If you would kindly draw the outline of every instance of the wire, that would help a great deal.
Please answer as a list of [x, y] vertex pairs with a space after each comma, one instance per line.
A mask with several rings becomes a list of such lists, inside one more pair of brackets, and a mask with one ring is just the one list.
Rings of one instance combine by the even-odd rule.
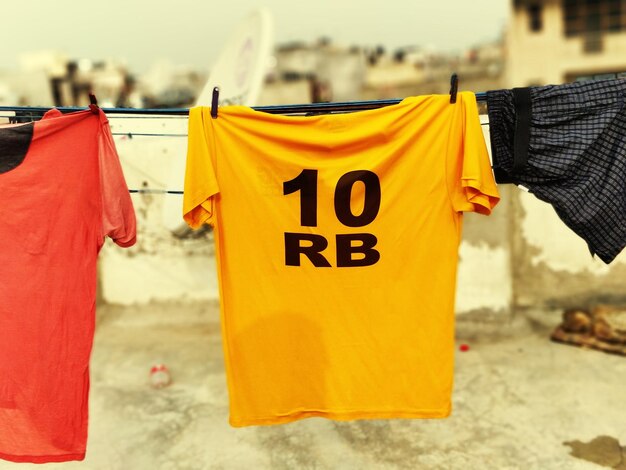
[[121, 133], [112, 132], [112, 135], [117, 136], [125, 136], [131, 138], [136, 136], [140, 136], [163, 137], [186, 137], [189, 135], [185, 134], [177, 134], [155, 133], [143, 133], [125, 132], [127, 133], [119, 132]]
[[[340, 113], [374, 109], [401, 103], [402, 99], [381, 100], [301, 104], [264, 106], [252, 107], [253, 110], [273, 114], [297, 114]], [[188, 116], [189, 108], [102, 108], [107, 117], [114, 118], [150, 119], [177, 118]], [[4, 106], [0, 106], [0, 113], [11, 112], [15, 115], [4, 116], [0, 115], [0, 118], [36, 118], [38, 114], [42, 115], [54, 108], [43, 107]], [[187, 134], [152, 133], [115, 133], [111, 135], [132, 137], [137, 136], [162, 137], [187, 137]], [[129, 189], [129, 193], [144, 194], [184, 194], [184, 191], [144, 188], [146, 189]], [[60, 111], [66, 113], [85, 110], [83, 107], [56, 107]], [[486, 93], [482, 92], [475, 94], [477, 101], [486, 101]], [[480, 123], [485, 126], [489, 123]], [[114, 116], [118, 114], [127, 116]]]
[[129, 193], [148, 194], [183, 194], [185, 193], [181, 190], [174, 190], [154, 189], [147, 188], [143, 189], [129, 189]]
[[[252, 107], [253, 110], [273, 114], [295, 114], [325, 112], [344, 112], [373, 109], [384, 107], [400, 103], [403, 99], [389, 99], [383, 100], [319, 103], [263, 106]], [[146, 116], [185, 116], [189, 114], [189, 108], [101, 108], [107, 114], [122, 114]], [[44, 113], [53, 108], [46, 107], [36, 107], [0, 106], [0, 112], [11, 112]], [[57, 107], [62, 112], [72, 112], [85, 110], [85, 107]], [[477, 101], [486, 101], [486, 92], [475, 93]]]
[[157, 119], [161, 120], [166, 119], [178, 120], [187, 119], [187, 115], [147, 115], [145, 116], [136, 114], [131, 117], [122, 115], [112, 115], [107, 117], [110, 119]]

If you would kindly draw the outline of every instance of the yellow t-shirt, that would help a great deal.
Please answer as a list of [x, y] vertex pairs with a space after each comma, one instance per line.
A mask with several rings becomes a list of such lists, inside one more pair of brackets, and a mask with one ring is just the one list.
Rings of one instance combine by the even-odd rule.
[[489, 214], [499, 198], [480, 126], [474, 94], [462, 91], [453, 105], [445, 95], [410, 97], [395, 105], [369, 111], [308, 117], [272, 115], [241, 106], [221, 107], [217, 119], [211, 119], [209, 107], [190, 110], [188, 151], [184, 195], [184, 218], [193, 228], [208, 223], [214, 226], [220, 290], [222, 331], [230, 401], [230, 424], [236, 426], [283, 423], [314, 416], [341, 420], [367, 418], [435, 418], [449, 416], [453, 377], [455, 280], [463, 210]]

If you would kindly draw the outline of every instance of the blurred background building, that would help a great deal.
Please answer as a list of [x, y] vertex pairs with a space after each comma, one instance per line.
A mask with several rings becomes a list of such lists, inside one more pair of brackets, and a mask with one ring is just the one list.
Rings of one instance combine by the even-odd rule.
[[[383, 46], [335, 45], [330, 38], [321, 38], [313, 43], [299, 42], [278, 44], [268, 68], [258, 105], [269, 105], [396, 98], [433, 93], [448, 93], [451, 74], [455, 72], [461, 76], [463, 89], [480, 91], [499, 87], [503, 80], [505, 59], [503, 42], [499, 41], [474, 46], [456, 55], [418, 46], [411, 46], [389, 51]], [[0, 105], [43, 106], [87, 106], [89, 92], [95, 93], [103, 107], [183, 107], [193, 105], [208, 76], [207, 70], [195, 70], [190, 67], [176, 66], [166, 59], [159, 60], [143, 73], [137, 76], [126, 63], [118, 60], [94, 61], [83, 58], [73, 59], [58, 51], [38, 51], [20, 56], [20, 69], [0, 72]]]
[[[481, 91], [503, 87], [555, 84], [584, 79], [622, 77], [626, 74], [626, 2], [622, 0], [509, 0], [509, 25], [497, 40], [467, 46], [460, 52], [452, 53], [417, 44], [389, 50], [383, 45], [384, 38], [378, 38], [380, 45], [337, 45], [330, 36], [311, 42], [294, 42], [278, 44], [267, 70], [267, 79], [258, 105], [393, 98], [448, 91], [450, 74], [459, 73], [462, 89]], [[175, 65], [163, 58], [142, 74], [133, 73], [132, 66], [117, 58], [96, 61], [86, 58], [71, 58], [61, 51], [43, 50], [21, 55], [18, 70], [0, 70], [0, 104], [85, 106], [87, 90], [94, 91], [105, 106], [148, 107], [186, 106], [193, 103], [210, 71]]]
[[505, 39], [507, 50], [506, 86], [525, 86], [572, 82], [580, 79], [625, 77], [626, 71], [626, 3], [622, 0], [515, 0], [512, 4], [510, 20]]

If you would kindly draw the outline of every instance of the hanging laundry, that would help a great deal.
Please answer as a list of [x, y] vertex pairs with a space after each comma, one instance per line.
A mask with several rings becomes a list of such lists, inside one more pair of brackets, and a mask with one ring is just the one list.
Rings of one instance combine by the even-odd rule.
[[413, 97], [388, 107], [353, 113], [311, 116], [285, 116], [262, 113], [243, 106], [220, 107], [217, 119], [212, 118], [208, 107], [191, 109], [183, 211], [185, 219], [194, 229], [207, 222], [215, 227], [226, 369], [230, 398], [230, 424], [236, 426], [284, 423], [313, 416], [342, 420], [370, 418], [442, 418], [450, 415], [454, 346], [454, 293], [463, 211], [489, 214], [499, 200], [472, 92], [461, 92], [453, 105], [448, 95]]
[[487, 99], [493, 162], [497, 181], [523, 185], [539, 199], [551, 204], [564, 223], [587, 242], [590, 251], [608, 264], [622, 251], [626, 244], [626, 80], [607, 80], [507, 90], [487, 91]]
[[0, 458], [16, 462], [58, 462], [84, 459], [88, 421], [89, 359], [93, 341], [96, 285], [96, 259], [107, 235], [122, 247], [131, 246], [135, 241], [135, 215], [106, 117], [101, 110], [77, 112], [63, 115], [57, 110], [50, 110], [39, 122], [0, 126]]

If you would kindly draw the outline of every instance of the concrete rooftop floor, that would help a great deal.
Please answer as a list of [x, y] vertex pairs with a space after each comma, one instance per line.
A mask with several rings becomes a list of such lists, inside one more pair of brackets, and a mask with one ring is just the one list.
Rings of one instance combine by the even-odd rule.
[[[86, 461], [48, 465], [52, 468], [107, 470], [190, 469], [582, 469], [626, 468], [626, 434], [626, 358], [554, 343], [547, 339], [552, 326], [559, 322], [558, 312], [534, 312], [532, 323], [522, 319], [490, 328], [459, 321], [457, 327], [459, 342], [471, 345], [468, 352], [457, 352], [453, 416], [444, 420], [385, 420], [338, 422], [315, 418], [284, 425], [235, 429], [228, 425], [228, 406], [217, 305], [205, 303], [181, 304], [170, 303], [132, 307], [100, 306], [91, 368], [90, 423]], [[161, 361], [169, 367], [174, 382], [168, 387], [154, 390], [149, 384], [149, 367]], [[43, 468], [37, 465], [0, 462], [0, 470]]]

